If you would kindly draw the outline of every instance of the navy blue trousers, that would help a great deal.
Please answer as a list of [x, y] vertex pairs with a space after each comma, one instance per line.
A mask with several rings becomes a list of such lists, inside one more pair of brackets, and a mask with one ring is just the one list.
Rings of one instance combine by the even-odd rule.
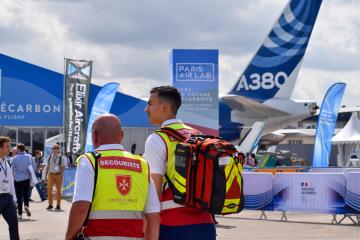
[[28, 180], [19, 181], [15, 181], [15, 188], [17, 200], [18, 208], [18, 214], [21, 215], [22, 215], [23, 211], [23, 202], [25, 206], [29, 207], [29, 195], [30, 183], [30, 179], [26, 179]]
[[1, 214], [9, 226], [9, 230], [10, 240], [19, 240], [18, 226], [18, 222], [15, 205], [13, 201], [13, 198], [10, 194], [6, 193], [2, 193], [4, 194], [0, 194], [0, 216]]
[[213, 224], [193, 224], [195, 225], [175, 226], [169, 226], [161, 225], [160, 228], [160, 233], [159, 240], [215, 240], [216, 238], [216, 232], [215, 225]]

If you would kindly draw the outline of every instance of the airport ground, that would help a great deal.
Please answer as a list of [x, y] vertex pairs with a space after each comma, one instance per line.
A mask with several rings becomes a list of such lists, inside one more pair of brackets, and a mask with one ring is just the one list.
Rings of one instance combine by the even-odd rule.
[[[322, 214], [287, 213], [288, 222], [280, 221], [282, 215], [281, 212], [265, 212], [269, 220], [259, 220], [260, 211], [249, 211], [245, 210], [239, 214], [222, 217], [221, 215], [217, 217], [218, 222], [217, 229], [218, 239], [222, 240], [249, 239], [283, 240], [288, 239], [300, 240], [301, 239], [344, 239], [349, 240], [354, 239], [360, 239], [360, 226], [354, 225], [348, 218], [340, 225], [331, 225], [332, 215]], [[63, 200], [62, 205], [63, 210], [58, 212], [45, 210], [48, 201], [40, 202], [35, 191], [34, 198], [35, 202], [32, 202], [30, 207], [32, 212], [32, 217], [23, 216], [24, 219], [19, 222], [20, 236], [22, 240], [40, 240], [51, 239], [56, 240], [64, 238], [68, 220], [68, 216], [71, 205], [71, 200]], [[7, 225], [2, 217], [0, 220], [0, 239], [5, 240], [9, 238], [8, 235]]]

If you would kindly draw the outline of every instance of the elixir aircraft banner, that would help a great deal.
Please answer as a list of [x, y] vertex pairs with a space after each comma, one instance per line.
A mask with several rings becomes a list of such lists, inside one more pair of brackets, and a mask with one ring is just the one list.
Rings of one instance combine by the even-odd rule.
[[313, 167], [328, 167], [332, 144], [332, 139], [334, 131], [336, 124], [338, 112], [346, 85], [347, 84], [341, 83], [336, 83], [329, 88], [324, 98], [320, 109], [320, 113], [318, 119], [315, 142], [313, 160]]
[[218, 89], [218, 50], [199, 50], [173, 49], [170, 55], [170, 63], [171, 77], [173, 86], [177, 88], [181, 94], [182, 99], [182, 103], [177, 116], [186, 123], [196, 128], [205, 134], [218, 135], [219, 123], [219, 112]]
[[86, 139], [85, 152], [93, 151], [94, 149], [92, 139], [92, 125], [96, 118], [101, 115], [109, 113], [119, 85], [118, 83], [109, 83], [105, 85], [104, 85], [97, 95], [92, 108], [91, 112], [87, 129]]
[[87, 124], [88, 120], [88, 105], [89, 91], [91, 79], [92, 67], [92, 61], [78, 60], [65, 59], [65, 119], [64, 123], [65, 133], [66, 153], [73, 155], [83, 154], [84, 150]]

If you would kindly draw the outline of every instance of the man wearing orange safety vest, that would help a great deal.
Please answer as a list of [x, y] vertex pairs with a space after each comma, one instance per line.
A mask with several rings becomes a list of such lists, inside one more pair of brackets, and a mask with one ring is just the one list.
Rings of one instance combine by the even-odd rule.
[[[72, 207], [70, 213], [68, 227], [66, 235], [66, 240], [75, 239], [83, 233], [86, 238], [95, 239], [143, 239], [158, 240], [160, 218], [159, 217], [160, 206], [153, 181], [151, 180], [148, 163], [140, 157], [134, 155], [123, 150], [123, 146], [120, 144], [123, 138], [123, 133], [120, 121], [115, 115], [107, 114], [99, 117], [95, 120], [92, 126], [92, 141], [98, 155], [89, 153], [84, 154], [78, 158], [78, 167], [76, 172], [74, 194]], [[144, 217], [147, 223], [144, 226]]]
[[[185, 207], [177, 204], [172, 200], [172, 193], [164, 177], [165, 173], [169, 176], [170, 180], [174, 182], [175, 168], [175, 150], [176, 144], [180, 142], [170, 138], [164, 133], [160, 132], [156, 132], [149, 136], [145, 144], [145, 151], [144, 158], [149, 162], [151, 174], [153, 179], [160, 199], [161, 207], [160, 217], [161, 221], [159, 239], [163, 240], [193, 240], [212, 240], [216, 238], [216, 232], [212, 217], [210, 213], [198, 209]], [[153, 88], [150, 92], [150, 97], [147, 106], [145, 110], [151, 123], [163, 127], [170, 127], [187, 136], [198, 133], [198, 131], [186, 125], [180, 120], [175, 118], [181, 103], [181, 96], [175, 87], [166, 86]]]

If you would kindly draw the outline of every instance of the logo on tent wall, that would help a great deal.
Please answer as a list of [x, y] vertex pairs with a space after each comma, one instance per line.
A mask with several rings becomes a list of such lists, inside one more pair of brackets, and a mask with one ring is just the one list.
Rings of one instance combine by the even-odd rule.
[[301, 182], [301, 186], [304, 187], [308, 187], [309, 185], [309, 183], [307, 182]]

